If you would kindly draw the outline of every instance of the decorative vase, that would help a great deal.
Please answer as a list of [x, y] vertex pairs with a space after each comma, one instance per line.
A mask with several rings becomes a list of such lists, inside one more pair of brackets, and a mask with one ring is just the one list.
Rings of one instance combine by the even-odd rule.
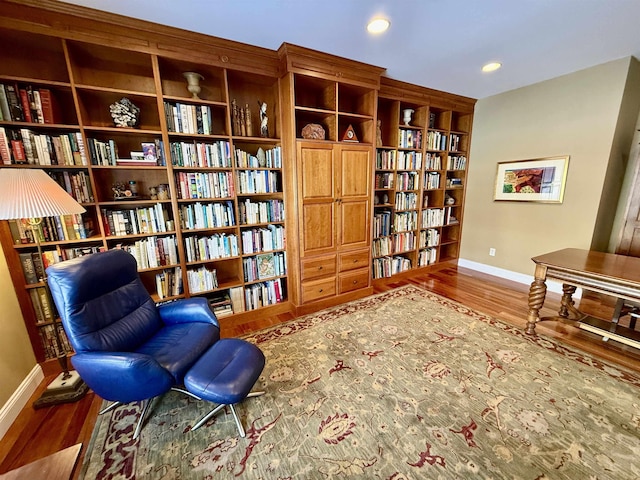
[[196, 72], [184, 72], [183, 75], [187, 81], [187, 88], [190, 93], [192, 93], [192, 99], [200, 99], [198, 95], [201, 90], [200, 84], [199, 86], [200, 81], [204, 79], [202, 75]]
[[405, 126], [409, 126], [412, 118], [412, 114], [414, 113], [414, 109], [413, 109], [408, 108], [403, 110], [403, 118], [404, 124]]

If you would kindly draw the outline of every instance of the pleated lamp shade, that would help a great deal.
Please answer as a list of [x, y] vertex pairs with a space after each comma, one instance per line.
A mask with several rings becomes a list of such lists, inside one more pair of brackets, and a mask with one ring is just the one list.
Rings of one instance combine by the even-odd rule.
[[68, 193], [41, 169], [21, 169], [5, 168], [0, 170], [0, 220], [27, 218], [36, 218], [84, 213], [86, 209], [75, 201], [72, 196]]

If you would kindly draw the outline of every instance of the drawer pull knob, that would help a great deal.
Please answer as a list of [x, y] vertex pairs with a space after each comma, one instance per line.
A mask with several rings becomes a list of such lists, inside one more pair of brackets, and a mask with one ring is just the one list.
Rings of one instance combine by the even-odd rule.
[[322, 270], [323, 268], [323, 266], [319, 266], [318, 269], [318, 270]]
[[358, 261], [359, 260], [355, 259], [354, 258], [353, 263], [357, 263]]
[[358, 283], [357, 280], [354, 280], [353, 283], [355, 285]]
[[322, 293], [323, 291], [323, 289], [319, 289], [319, 293]]

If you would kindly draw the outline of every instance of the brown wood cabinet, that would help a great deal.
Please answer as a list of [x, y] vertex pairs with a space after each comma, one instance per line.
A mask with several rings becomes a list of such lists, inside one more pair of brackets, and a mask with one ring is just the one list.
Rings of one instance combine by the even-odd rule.
[[[0, 140], [7, 138], [1, 168], [43, 168], [88, 210], [83, 216], [46, 220], [42, 246], [49, 262], [99, 250], [125, 248], [137, 256], [141, 279], [157, 301], [201, 295], [216, 301], [226, 294], [233, 298], [233, 314], [218, 310], [223, 323], [294, 310], [303, 313], [370, 294], [380, 263], [398, 260], [415, 268], [458, 258], [467, 166], [449, 167], [448, 156], [468, 156], [474, 100], [386, 79], [384, 69], [285, 43], [274, 51], [49, 0], [0, 0], [0, 83], [28, 96], [36, 92], [49, 95], [57, 107], [44, 123], [30, 106], [18, 102], [17, 111], [25, 107], [25, 117], [4, 112], [0, 121]], [[22, 266], [36, 253], [35, 240], [18, 223], [0, 222], [0, 238], [37, 361], [55, 357], [51, 337], [60, 322], [40, 304], [45, 283], [24, 274]], [[134, 126], [116, 127], [109, 108], [125, 97], [141, 110]], [[415, 219], [382, 235], [376, 223], [385, 211], [393, 223], [407, 217]], [[138, 153], [155, 149], [158, 161], [151, 165], [122, 162]], [[197, 98], [188, 91], [184, 72], [195, 72], [202, 77]], [[431, 209], [449, 212], [449, 222], [431, 226], [426, 220]], [[385, 152], [396, 158], [422, 157], [417, 164], [379, 163]], [[431, 133], [447, 137], [445, 148], [426, 147]], [[260, 130], [259, 105], [267, 104], [267, 133]], [[420, 146], [399, 143], [408, 132], [423, 139]], [[415, 110], [411, 125], [402, 125], [402, 110]], [[439, 240], [433, 247], [420, 240], [436, 230]], [[426, 167], [429, 155], [441, 155], [442, 165]], [[324, 133], [311, 138], [303, 130], [311, 124]], [[379, 248], [384, 243], [404, 246], [380, 255]], [[271, 263], [270, 274], [258, 273], [257, 263]], [[132, 191], [126, 201], [114, 194], [114, 188]], [[439, 187], [428, 186], [427, 177], [439, 175]], [[389, 186], [378, 184], [379, 175], [394, 180]], [[377, 144], [377, 120], [381, 121], [382, 144]], [[22, 152], [29, 142], [34, 150]]]

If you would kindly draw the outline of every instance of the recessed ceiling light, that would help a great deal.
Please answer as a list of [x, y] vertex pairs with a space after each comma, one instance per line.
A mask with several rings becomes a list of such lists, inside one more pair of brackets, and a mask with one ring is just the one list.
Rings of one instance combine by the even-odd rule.
[[482, 71], [485, 72], [492, 72], [501, 68], [502, 64], [498, 62], [490, 62], [492, 63], [488, 63], [482, 67]]
[[375, 33], [375, 34], [384, 32], [388, 29], [390, 25], [390, 21], [386, 19], [382, 18], [377, 18], [369, 22], [367, 26], [367, 30], [371, 33]]

